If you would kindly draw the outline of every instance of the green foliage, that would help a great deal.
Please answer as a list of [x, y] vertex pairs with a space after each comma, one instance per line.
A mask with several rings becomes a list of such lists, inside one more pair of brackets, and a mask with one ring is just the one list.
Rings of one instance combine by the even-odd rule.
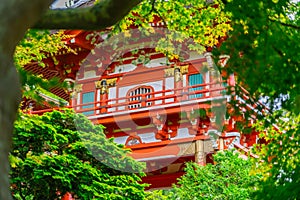
[[215, 165], [209, 164], [205, 166], [201, 166], [195, 163], [188, 163], [185, 170], [186, 174], [179, 179], [178, 186], [174, 186], [174, 194], [173, 199], [218, 199], [222, 200], [229, 199], [235, 200], [236, 199], [252, 199], [255, 188], [255, 183], [258, 179], [260, 175], [250, 176], [251, 166], [252, 166], [250, 160], [239, 158], [239, 154], [231, 151], [226, 151], [217, 153], [214, 157]]
[[[107, 140], [104, 135], [102, 125], [94, 126], [85, 116], [76, 114], [71, 110], [64, 109], [60, 112], [56, 111], [46, 113], [41, 116], [35, 115], [26, 115], [22, 114], [15, 124], [15, 128], [13, 148], [10, 155], [11, 165], [11, 174], [12, 191], [18, 199], [46, 199], [54, 199], [68, 192], [73, 192], [81, 199], [90, 199], [94, 198], [103, 199], [144, 199], [144, 185], [139, 183], [140, 179], [138, 175], [129, 172], [136, 171], [141, 171], [145, 167], [127, 155], [128, 151], [116, 144], [111, 140]], [[109, 167], [114, 165], [114, 169]]]
[[[76, 53], [66, 46], [63, 40], [69, 37], [68, 35], [64, 35], [63, 31], [51, 34], [45, 30], [36, 30], [30, 29], [26, 34], [24, 38], [18, 45], [16, 48], [14, 56], [14, 62], [16, 66], [19, 73], [22, 86], [23, 97], [33, 99], [38, 103], [44, 101], [44, 97], [43, 99], [36, 90], [40, 88], [46, 91], [55, 86], [66, 87], [58, 78], [54, 78], [50, 80], [46, 79], [40, 74], [34, 74], [24, 69], [25, 65], [36, 65], [36, 67], [46, 67], [43, 61], [47, 56], [52, 55], [63, 49], [67, 52]], [[55, 96], [56, 99], [60, 99], [59, 98]]]
[[[236, 73], [238, 84], [245, 87], [253, 98], [247, 101], [255, 102], [262, 96], [267, 96], [271, 107], [277, 107], [277, 101], [282, 101], [281, 105], [288, 110], [299, 113], [300, 98], [298, 93], [300, 88], [299, 58], [300, 54], [299, 38], [300, 20], [300, 3], [288, 0], [276, 1], [266, 1], [226, 0], [218, 1], [215, 6], [208, 5], [206, 1], [168, 0], [145, 0], [113, 28], [114, 32], [126, 31], [133, 26], [139, 26], [147, 29], [146, 35], [154, 31], [149, 25], [153, 21], [155, 16], [159, 16], [169, 30], [174, 31], [158, 43], [157, 50], [164, 52], [171, 58], [181, 58], [179, 47], [183, 49], [182, 45], [192, 37], [195, 43], [187, 48], [203, 53], [207, 47], [212, 47], [216, 58], [220, 55], [229, 55], [230, 59], [225, 68], [227, 74]], [[40, 199], [49, 198], [57, 192], [74, 191], [83, 199], [89, 199], [91, 195], [108, 199], [119, 198], [117, 190], [123, 194], [132, 194], [131, 197], [145, 195], [139, 191], [142, 186], [136, 186], [137, 176], [120, 175], [120, 172], [108, 168], [105, 164], [125, 170], [131, 169], [135, 171], [141, 168], [125, 156], [126, 152], [104, 139], [101, 128], [92, 126], [89, 121], [79, 122], [85, 126], [76, 130], [73, 121], [65, 120], [58, 111], [53, 114], [29, 117], [25, 115], [16, 124], [16, 132], [14, 148], [11, 154], [13, 191], [22, 198], [34, 196], [41, 193]], [[280, 131], [275, 131], [271, 126], [259, 125], [258, 129], [266, 133], [266, 139], [269, 143], [261, 148], [259, 153], [263, 162], [254, 163], [259, 166], [258, 175], [253, 177], [249, 175], [251, 164], [247, 161], [240, 159], [233, 153], [220, 153], [215, 156], [216, 164], [203, 167], [193, 164], [187, 164], [187, 174], [179, 181], [180, 187], [175, 188], [174, 198], [185, 199], [247, 199], [254, 197], [252, 193], [253, 186], [261, 172], [265, 175], [262, 183], [259, 187], [258, 198], [274, 199], [278, 196], [282, 199], [296, 199], [299, 195], [299, 155], [298, 149], [299, 141], [299, 135], [298, 131], [299, 117], [293, 114], [289, 114], [288, 121], [280, 120], [276, 122], [279, 127]], [[22, 75], [22, 83], [29, 86], [24, 91], [25, 96], [32, 96], [37, 85], [47, 89], [49, 82], [41, 77], [29, 75], [21, 67], [29, 62], [40, 62], [45, 56], [44, 52], [54, 53], [63, 47], [60, 36], [52, 38], [47, 34], [31, 31], [17, 48], [15, 59], [19, 71]], [[149, 199], [154, 198], [164, 198], [161, 192], [154, 192], [149, 195]], [[218, 44], [220, 37], [229, 36], [220, 48], [215, 48]], [[136, 184], [127, 191], [124, 183]], [[276, 119], [277, 115], [269, 118], [268, 125]], [[239, 95], [240, 89], [236, 88], [235, 92]], [[115, 157], [110, 156], [112, 152], [117, 153]], [[104, 181], [113, 181], [111, 185]], [[282, 96], [287, 94], [289, 98]]]
[[224, 11], [231, 13], [231, 23], [233, 27], [233, 31], [229, 33], [229, 37], [217, 51], [214, 51], [217, 60], [220, 54], [225, 54], [231, 57], [225, 69], [229, 74], [235, 73], [239, 84], [245, 87], [250, 93], [256, 102], [260, 97], [265, 96], [269, 98], [268, 102], [271, 108], [278, 108], [279, 102], [282, 102], [282, 106], [289, 110], [299, 112], [299, 93], [300, 87], [299, 80], [300, 76], [299, 69], [300, 46], [298, 44], [300, 37], [299, 31], [300, 27], [299, 13], [300, 9], [300, 2], [287, 0], [273, 1], [263, 1], [232, 0], [228, 1], [224, 1]]
[[263, 172], [264, 177], [260, 182], [260, 188], [257, 194], [257, 199], [299, 199], [300, 195], [300, 187], [299, 189], [300, 181], [300, 154], [299, 150], [300, 136], [300, 115], [288, 112], [280, 113], [280, 115], [276, 112], [276, 123], [278, 130], [274, 128], [274, 125], [270, 121], [275, 116], [270, 116], [263, 121], [256, 124], [256, 128], [262, 133], [260, 137], [268, 143], [256, 147], [256, 152], [260, 157], [260, 161], [254, 164], [257, 166], [257, 173]]
[[61, 40], [69, 36], [67, 36], [62, 35], [65, 34], [61, 31], [54, 34], [50, 34], [49, 31], [43, 30], [39, 30], [29, 29], [24, 38], [18, 45], [16, 49], [14, 57], [15, 63], [18, 68], [22, 67], [30, 63], [34, 62], [34, 63], [44, 67], [44, 65], [41, 61], [48, 56], [46, 55], [48, 54], [54, 54], [61, 49], [66, 47], [63, 41]]
[[145, 199], [148, 200], [166, 200], [171, 199], [173, 198], [173, 194], [172, 192], [174, 191], [170, 190], [152, 190], [154, 191], [150, 191], [146, 192], [146, 196], [147, 195]]
[[[164, 27], [170, 31], [157, 44], [156, 50], [164, 53], [169, 56], [170, 59], [177, 58], [181, 58], [183, 51], [188, 49], [197, 51], [199, 53], [204, 53], [207, 47], [213, 47], [219, 43], [220, 38], [225, 36], [232, 28], [229, 23], [229, 16], [226, 12], [222, 12], [222, 5], [216, 2], [215, 5], [207, 4], [205, 0], [179, 0], [171, 0], [167, 1], [163, 0], [145, 0], [138, 5], [122, 20], [113, 27], [113, 32], [118, 32], [122, 31], [125, 32], [134, 27], [138, 27], [147, 34], [155, 32], [155, 29], [149, 25], [154, 22], [164, 23]], [[185, 46], [186, 41], [191, 39], [192, 37], [194, 41], [187, 46]], [[160, 21], [156, 20], [160, 17]]]

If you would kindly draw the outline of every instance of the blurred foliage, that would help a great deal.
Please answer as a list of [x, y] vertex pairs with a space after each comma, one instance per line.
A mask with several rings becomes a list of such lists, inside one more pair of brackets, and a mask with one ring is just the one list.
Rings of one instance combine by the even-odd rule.
[[265, 142], [267, 144], [256, 145], [256, 152], [259, 156], [259, 161], [254, 162], [255, 172], [264, 175], [260, 182], [260, 186], [257, 195], [257, 199], [299, 199], [300, 195], [300, 154], [299, 150], [300, 138], [300, 115], [285, 111], [285, 112], [280, 111], [275, 113], [276, 120], [276, 124], [270, 122], [274, 116], [270, 116], [261, 121], [256, 124], [256, 129], [260, 131], [260, 140]]
[[111, 140], [106, 139], [101, 125], [94, 125], [83, 115], [76, 114], [71, 110], [63, 109], [65, 110], [49, 112], [42, 115], [29, 115], [21, 114], [15, 124], [15, 128], [13, 141], [13, 147], [10, 154], [11, 168], [11, 177], [12, 191], [16, 199], [55, 199], [67, 192], [71, 192], [77, 195], [81, 199], [90, 199], [94, 198], [105, 199], [143, 199], [145, 195], [144, 190], [145, 185], [139, 183], [140, 179], [139, 173], [144, 169], [144, 165], [127, 156], [128, 150], [116, 144]]
[[[224, 69], [228, 75], [234, 73], [236, 76], [238, 85], [245, 87], [250, 93], [252, 100], [246, 100], [251, 105], [266, 96], [265, 102], [271, 110], [283, 107], [294, 112], [299, 112], [299, 93], [300, 87], [299, 80], [300, 76], [299, 69], [300, 46], [298, 44], [300, 37], [299, 31], [300, 27], [300, 2], [287, 0], [260, 1], [234, 0], [223, 0], [224, 4], [224, 12], [229, 12], [231, 16], [230, 19], [233, 31], [229, 32], [228, 37], [222, 44], [220, 48], [213, 50], [217, 60], [219, 55], [229, 55], [230, 59]], [[237, 94], [241, 94], [239, 91], [237, 88]]]

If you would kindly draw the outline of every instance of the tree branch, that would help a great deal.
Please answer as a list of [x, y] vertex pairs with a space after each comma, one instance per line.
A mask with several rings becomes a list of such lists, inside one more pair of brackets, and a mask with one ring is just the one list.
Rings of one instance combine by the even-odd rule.
[[103, 29], [113, 25], [125, 16], [132, 8], [138, 4], [142, 0], [101, 0], [100, 2], [91, 7], [83, 8], [75, 8], [60, 9], [48, 10], [41, 18], [32, 28], [45, 29], [75, 29], [98, 30]]
[[289, 24], [282, 22], [272, 19], [269, 18], [269, 19], [271, 22], [275, 22], [287, 27], [293, 28], [299, 30], [300, 30], [300, 26], [295, 25], [293, 24]]

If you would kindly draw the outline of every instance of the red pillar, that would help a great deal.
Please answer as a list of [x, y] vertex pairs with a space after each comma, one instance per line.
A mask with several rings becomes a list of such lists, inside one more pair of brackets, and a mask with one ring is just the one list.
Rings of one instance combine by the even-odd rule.
[[108, 94], [106, 93], [102, 94], [100, 94], [100, 105], [101, 109], [100, 112], [102, 113], [106, 113], [107, 111], [107, 104]]

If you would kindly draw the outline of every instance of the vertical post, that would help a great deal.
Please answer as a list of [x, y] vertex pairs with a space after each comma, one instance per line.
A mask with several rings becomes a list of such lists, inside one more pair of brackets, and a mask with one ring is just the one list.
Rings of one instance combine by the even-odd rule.
[[199, 165], [203, 165], [204, 166], [206, 164], [205, 159], [204, 145], [204, 141], [202, 140], [197, 140], [195, 146], [196, 144], [195, 151], [195, 162], [199, 164]]
[[214, 149], [212, 145], [212, 141], [210, 139], [208, 135], [207, 138], [206, 138], [199, 140], [196, 141], [195, 154], [195, 162], [199, 164], [200, 165], [206, 165], [206, 155], [209, 153], [214, 151]]
[[146, 100], [146, 95], [147, 94], [143, 93], [141, 95], [141, 107], [146, 107], [146, 102], [147, 98]]
[[73, 93], [75, 81], [73, 79], [69, 78], [68, 78], [63, 81], [67, 83], [67, 88], [66, 92], [68, 93], [70, 98], [68, 103], [69, 103], [70, 106], [73, 106], [73, 96], [72, 91]]
[[[209, 85], [204, 86], [206, 87], [204, 88], [208, 91], [210, 90], [210, 84], [209, 86], [210, 82], [210, 71], [207, 71], [205, 77], [205, 83]], [[208, 92], [206, 94], [205, 92], [205, 96], [208, 97], [210, 96], [210, 93]]]
[[[206, 52], [205, 54], [204, 52], [204, 57], [206, 58], [208, 67], [209, 75], [210, 75], [209, 78], [211, 83], [213, 83], [213, 85], [210, 85], [211, 90], [216, 89], [221, 86], [218, 85], [221, 83], [219, 79], [218, 78], [220, 77], [215, 75], [216, 69], [214, 66], [214, 62], [212, 58], [212, 53], [210, 52]], [[219, 91], [212, 91], [214, 92], [210, 92], [210, 96], [212, 97], [219, 96]]]
[[75, 110], [79, 110], [82, 108], [79, 106], [78, 105], [82, 104], [80, 103], [81, 101], [81, 94], [83, 85], [81, 84], [77, 84], [73, 86], [75, 87], [74, 88], [72, 94], [71, 92], [72, 98], [72, 106], [74, 109]]
[[106, 80], [102, 80], [100, 86], [101, 84], [100, 89], [100, 113], [105, 113], [107, 112], [107, 108], [108, 92], [108, 87], [107, 82]]
[[[182, 80], [180, 69], [181, 68], [174, 68], [174, 89], [182, 88], [183, 85]], [[176, 90], [175, 93], [176, 98], [175, 101], [177, 102], [182, 100], [182, 90]]]
[[219, 148], [218, 146], [219, 150], [224, 150], [224, 138], [222, 135], [219, 139]]

